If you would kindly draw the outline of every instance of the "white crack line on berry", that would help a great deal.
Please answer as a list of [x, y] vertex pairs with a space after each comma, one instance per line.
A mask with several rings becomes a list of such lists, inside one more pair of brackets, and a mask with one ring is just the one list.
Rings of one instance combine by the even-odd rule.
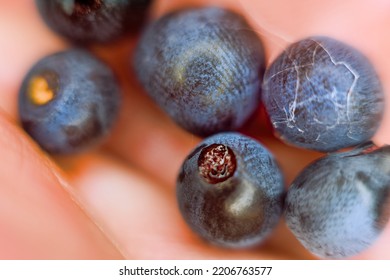
[[[328, 50], [319, 42], [313, 39], [313, 41], [321, 47], [327, 54], [332, 63], [337, 66], [337, 65], [341, 65], [347, 68], [347, 69], [354, 77], [354, 79], [347, 93], [347, 94], [346, 115], [349, 123], [351, 123], [350, 113], [351, 101], [352, 95], [354, 91], [357, 84], [357, 82], [360, 77], [360, 75], [355, 71], [353, 67], [346, 62], [344, 61], [336, 61], [332, 56]], [[352, 139], [354, 138], [348, 132], [347, 136]]]

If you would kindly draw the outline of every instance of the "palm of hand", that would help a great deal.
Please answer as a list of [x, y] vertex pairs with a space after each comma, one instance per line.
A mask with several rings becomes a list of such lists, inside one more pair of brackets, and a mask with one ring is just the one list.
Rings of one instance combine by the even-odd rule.
[[[45, 54], [65, 48], [66, 44], [44, 27], [33, 6], [33, 2], [0, 0], [0, 43], [1, 49], [0, 84], [1, 88], [0, 113], [0, 146], [2, 158], [0, 171], [0, 258], [12, 259], [63, 258], [77, 259], [81, 258], [96, 259], [119, 258], [142, 259], [207, 259], [312, 258], [298, 243], [282, 222], [272, 236], [257, 249], [232, 251], [213, 247], [198, 239], [187, 227], [178, 212], [174, 189], [176, 175], [185, 156], [200, 140], [176, 127], [141, 91], [128, 69], [128, 56], [136, 41], [121, 42], [113, 47], [114, 52], [100, 47], [93, 49], [114, 67], [124, 87], [124, 102], [119, 121], [111, 138], [103, 149], [75, 157], [49, 159], [18, 126], [16, 108], [16, 96], [23, 75], [34, 62]], [[301, 13], [302, 18], [312, 21], [310, 26], [299, 22], [289, 23], [293, 13], [282, 15], [290, 9], [278, 9], [287, 2], [282, 0], [267, 4], [243, 0], [238, 5], [232, 1], [220, 1], [220, 5], [243, 7], [254, 26], [268, 27], [257, 21], [262, 15], [271, 22], [276, 18], [284, 20], [276, 25], [294, 38], [321, 32], [333, 34], [349, 41], [367, 51], [375, 50], [371, 57], [383, 80], [385, 90], [390, 79], [386, 79], [390, 71], [383, 59], [390, 41], [383, 38], [380, 29], [388, 19], [378, 1], [368, 7], [346, 0], [333, 11], [328, 3], [322, 10], [314, 4]], [[274, 138], [258, 118], [245, 128], [245, 132], [257, 138], [274, 152], [286, 175], [286, 181], [290, 182], [302, 167], [319, 155], [285, 146]], [[348, 24], [334, 28], [334, 20], [346, 19], [338, 10], [353, 9], [356, 13], [348, 16], [357, 23], [361, 8], [366, 13], [369, 8], [375, 16], [360, 24], [362, 32], [368, 31], [365, 38], [353, 38]], [[389, 228], [372, 247], [357, 258], [389, 258]], [[268, 34], [269, 30], [265, 30], [264, 41], [272, 59], [281, 50], [278, 41], [281, 34]], [[160, 14], [179, 5], [179, 1], [157, 1], [156, 12]], [[389, 143], [390, 135], [381, 129], [375, 138], [378, 143]], [[290, 8], [298, 13], [302, 10], [298, 2]], [[319, 17], [332, 12], [332, 22]], [[275, 16], [267, 15], [264, 11], [274, 11]], [[383, 127], [390, 125], [385, 122]]]

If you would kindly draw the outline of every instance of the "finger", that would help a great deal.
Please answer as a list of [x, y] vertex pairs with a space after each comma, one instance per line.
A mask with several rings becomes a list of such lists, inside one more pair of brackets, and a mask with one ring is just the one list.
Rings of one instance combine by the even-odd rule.
[[0, 153], [2, 157], [0, 165], [0, 259], [121, 259], [122, 255], [109, 239], [103, 234], [98, 225], [91, 220], [75, 202], [75, 198], [67, 191], [66, 183], [51, 162], [41, 154], [38, 148], [16, 127], [0, 112]]

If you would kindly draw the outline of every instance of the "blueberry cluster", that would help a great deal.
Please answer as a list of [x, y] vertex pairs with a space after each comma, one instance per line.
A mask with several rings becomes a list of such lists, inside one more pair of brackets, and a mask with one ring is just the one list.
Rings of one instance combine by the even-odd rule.
[[[312, 253], [322, 258], [342, 258], [355, 255], [367, 248], [376, 240], [390, 217], [390, 152], [389, 147], [378, 148], [367, 144], [380, 125], [384, 109], [384, 96], [380, 80], [367, 58], [351, 46], [330, 38], [317, 36], [307, 38], [292, 44], [281, 54], [274, 61], [266, 71], [263, 84], [263, 101], [272, 123], [280, 138], [288, 143], [304, 148], [330, 153], [303, 169], [288, 189], [285, 201], [285, 218], [288, 226], [302, 244]], [[357, 145], [353, 150], [341, 152], [336, 151]]]
[[[327, 37], [310, 37], [292, 44], [265, 70], [265, 56], [261, 40], [241, 15], [221, 8], [195, 8], [179, 10], [165, 15], [148, 26], [141, 36], [133, 61], [133, 66], [141, 84], [154, 101], [179, 125], [193, 134], [207, 137], [185, 158], [177, 179], [177, 198], [180, 210], [186, 222], [199, 236], [213, 244], [231, 248], [241, 248], [259, 244], [274, 230], [284, 212], [287, 225], [303, 245], [314, 254], [323, 258], [342, 258], [357, 254], [372, 244], [382, 231], [390, 216], [390, 148], [366, 144], [377, 130], [383, 114], [384, 96], [379, 78], [367, 58], [349, 45]], [[84, 150], [101, 141], [111, 128], [120, 107], [120, 88], [111, 68], [85, 50], [73, 49], [46, 57], [31, 69], [23, 82], [19, 96], [19, 110], [22, 126], [49, 153], [72, 153]], [[37, 0], [37, 5], [47, 23], [56, 31], [77, 43], [110, 43], [131, 29], [137, 30], [143, 22], [151, 1], [147, 0], [43, 1]], [[273, 155], [256, 140], [233, 131], [239, 129], [257, 110], [262, 101], [278, 136], [287, 143], [303, 148], [329, 153], [304, 169], [285, 192], [283, 175]]]

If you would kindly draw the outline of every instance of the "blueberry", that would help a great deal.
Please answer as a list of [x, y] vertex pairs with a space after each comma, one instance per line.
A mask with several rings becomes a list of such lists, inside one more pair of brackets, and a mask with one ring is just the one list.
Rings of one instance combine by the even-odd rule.
[[311, 37], [292, 44], [276, 59], [265, 73], [263, 87], [263, 98], [266, 109], [277, 132], [284, 141], [304, 148], [327, 152], [331, 152], [343, 148], [360, 144], [370, 140], [380, 124], [383, 112], [383, 93], [380, 81], [375, 71], [367, 58], [350, 46], [343, 43], [327, 37]]
[[49, 0], [36, 0], [37, 7], [42, 17], [49, 27], [63, 36], [75, 42], [82, 43], [106, 43], [116, 39], [128, 32], [136, 32], [142, 26], [152, 0]]
[[109, 67], [92, 55], [82, 50], [74, 49], [47, 56], [34, 65], [25, 78], [19, 93], [19, 113], [22, 125], [26, 132], [39, 143], [42, 148], [50, 153], [56, 154], [75, 153], [82, 151], [100, 142], [112, 126], [119, 110], [120, 94], [119, 86], [115, 76]]
[[197, 135], [206, 136], [219, 132], [238, 129], [253, 114], [260, 101], [260, 92], [264, 66], [264, 57], [262, 45], [258, 37], [242, 16], [230, 11], [219, 8], [194, 8], [172, 12], [153, 23], [145, 32], [140, 41], [135, 55], [134, 66], [141, 82], [146, 90], [161, 108], [167, 112], [174, 121], [187, 130]]
[[257, 142], [252, 139], [237, 133], [220, 133], [205, 139], [187, 158], [184, 162], [177, 181], [177, 197], [180, 210], [185, 220], [195, 233], [215, 245], [234, 248], [245, 247], [256, 245], [265, 239], [278, 223], [283, 207], [283, 177], [279, 168], [270, 152]]
[[390, 216], [390, 145], [370, 152], [363, 147], [348, 152], [332, 154], [322, 158], [308, 166], [293, 182], [287, 193], [285, 205], [285, 212], [287, 225], [303, 245], [314, 254], [322, 258], [344, 258], [358, 254], [370, 246], [377, 238], [385, 226]]

